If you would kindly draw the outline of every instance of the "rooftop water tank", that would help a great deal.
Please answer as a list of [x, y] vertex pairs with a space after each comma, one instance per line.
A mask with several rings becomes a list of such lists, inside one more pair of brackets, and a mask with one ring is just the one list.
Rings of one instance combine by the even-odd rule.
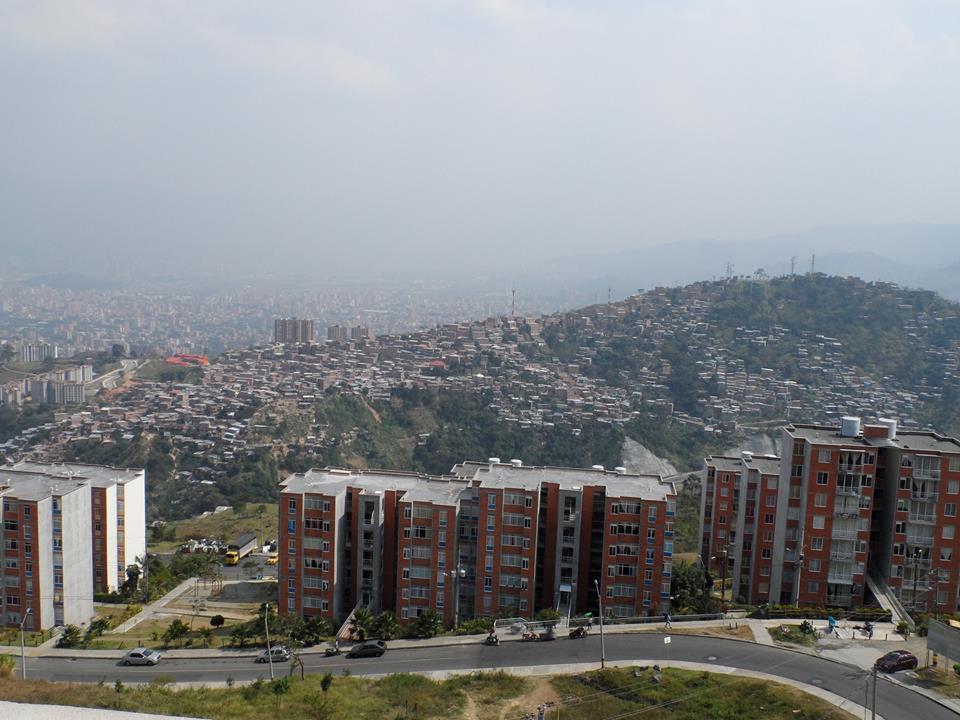
[[622, 466], [618, 466], [614, 468], [614, 472], [621, 475], [626, 474], [626, 468]]
[[878, 424], [885, 426], [887, 430], [887, 434], [886, 436], [888, 440], [895, 440], [897, 435], [897, 422], [895, 419], [885, 418], [878, 418]]
[[510, 463], [513, 467], [518, 467], [516, 468], [522, 467], [523, 463], [522, 460], [518, 459], [512, 459], [511, 458]]
[[855, 438], [859, 436], [861, 432], [861, 420], [859, 417], [851, 416], [844, 416], [841, 420], [841, 424], [840, 437]]
[[500, 458], [498, 457], [492, 457], [488, 458], [488, 463], [492, 465], [501, 463], [500, 462]]
[[591, 469], [599, 471], [604, 471], [605, 469], [603, 465], [593, 465], [592, 464]]
[[743, 450], [745, 451], [741, 451], [741, 463], [749, 463], [753, 458], [754, 452]]

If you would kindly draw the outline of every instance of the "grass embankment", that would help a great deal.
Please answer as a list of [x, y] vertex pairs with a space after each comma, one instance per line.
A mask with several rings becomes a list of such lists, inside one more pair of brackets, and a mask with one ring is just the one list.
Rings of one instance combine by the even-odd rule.
[[[945, 667], [935, 668], [930, 667], [916, 670], [917, 675], [922, 686], [947, 697], [960, 698], [960, 677], [950, 669]], [[939, 660], [942, 664], [943, 659]]]
[[190, 367], [168, 364], [165, 359], [153, 359], [145, 362], [136, 372], [136, 378], [146, 381], [158, 381], [196, 384], [203, 377], [203, 370], [199, 367]]
[[[265, 540], [275, 540], [278, 536], [278, 506], [274, 504], [258, 504], [239, 504], [232, 509], [203, 517], [166, 523], [161, 531], [151, 531], [149, 547], [150, 552], [168, 552], [176, 550], [182, 543], [190, 539], [217, 538], [230, 542], [243, 533], [250, 532], [254, 533], [261, 544]], [[153, 541], [158, 535], [166, 539], [159, 541]]]
[[258, 682], [244, 687], [219, 689], [199, 688], [174, 690], [161, 680], [139, 687], [119, 687], [108, 677], [99, 685], [70, 685], [33, 681], [0, 680], [0, 699], [17, 702], [70, 705], [209, 718], [213, 720], [274, 720], [280, 710], [285, 717], [329, 719], [344, 717], [377, 720], [436, 720], [462, 717], [468, 703], [478, 709], [477, 720], [496, 717], [487, 711], [522, 693], [529, 684], [526, 680], [496, 673], [452, 678], [441, 683], [413, 675], [394, 675], [377, 680], [348, 677], [334, 677], [326, 693], [322, 689], [322, 676], [315, 676], [289, 681], [282, 677], [278, 683]]
[[326, 692], [322, 675], [307, 676], [306, 680], [279, 678], [277, 683], [257, 682], [246, 687], [173, 689], [162, 679], [141, 687], [126, 687], [107, 677], [98, 685], [66, 684], [0, 679], [0, 699], [17, 702], [72, 705], [234, 720], [273, 720], [280, 711], [286, 717], [328, 719], [344, 717], [375, 720], [430, 720], [435, 719], [496, 720], [519, 717], [552, 698], [546, 717], [573, 720], [631, 716], [641, 713], [651, 720], [701, 720], [705, 718], [735, 718], [745, 720], [852, 720], [852, 716], [818, 698], [771, 682], [672, 669], [657, 674], [651, 669], [625, 668], [540, 680], [525, 679], [500, 673], [483, 673], [436, 681], [413, 675], [394, 675], [379, 679], [328, 676]]

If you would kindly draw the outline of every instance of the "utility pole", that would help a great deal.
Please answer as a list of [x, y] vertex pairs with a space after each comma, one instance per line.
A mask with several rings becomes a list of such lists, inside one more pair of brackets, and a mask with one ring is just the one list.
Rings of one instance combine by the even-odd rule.
[[20, 622], [20, 641], [21, 651], [20, 655], [21, 667], [21, 679], [26, 681], [25, 651], [24, 632], [24, 626], [27, 618], [32, 614], [32, 608], [27, 608]]
[[804, 562], [804, 537], [803, 530], [801, 527], [799, 551], [797, 565], [797, 570], [795, 583], [796, 585], [796, 598], [795, 605], [799, 607], [800, 596], [801, 580]]
[[266, 645], [271, 681], [274, 681], [274, 671], [271, 648], [269, 636], [268, 617], [270, 610], [270, 604], [266, 603], [264, 607], [264, 622]]
[[601, 651], [601, 669], [605, 668], [605, 652], [604, 629], [604, 615], [602, 602], [602, 598], [599, 586], [598, 580], [595, 579], [594, 582], [598, 598], [599, 612]]

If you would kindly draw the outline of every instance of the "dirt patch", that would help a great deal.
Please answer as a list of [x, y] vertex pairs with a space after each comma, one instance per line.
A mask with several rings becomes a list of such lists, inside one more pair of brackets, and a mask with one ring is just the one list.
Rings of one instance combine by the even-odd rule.
[[743, 625], [737, 626], [680, 627], [675, 627], [669, 630], [665, 630], [661, 623], [650, 627], [637, 630], [634, 632], [658, 632], [667, 634], [684, 635], [694, 635], [714, 637], [735, 638], [753, 641], [755, 640], [753, 633], [749, 626]]
[[502, 720], [515, 717], [524, 712], [534, 712], [540, 704], [552, 704], [559, 701], [559, 696], [553, 687], [549, 678], [543, 677], [530, 678], [533, 685], [531, 690], [519, 698], [506, 703], [501, 709], [498, 718]]

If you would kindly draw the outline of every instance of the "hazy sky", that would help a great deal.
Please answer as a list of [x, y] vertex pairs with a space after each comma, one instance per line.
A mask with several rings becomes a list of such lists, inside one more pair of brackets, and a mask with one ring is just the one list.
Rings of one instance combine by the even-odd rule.
[[526, 263], [539, 252], [561, 254], [622, 249], [696, 237], [750, 238], [840, 222], [960, 222], [960, 4], [954, 0], [628, 1], [410, 0], [322, 2], [217, 0], [86, 1], [2, 0], [0, 7], [0, 241], [4, 247], [93, 249], [116, 258], [119, 249], [179, 252], [185, 262], [214, 253], [243, 255], [296, 267], [401, 267], [416, 262]]

